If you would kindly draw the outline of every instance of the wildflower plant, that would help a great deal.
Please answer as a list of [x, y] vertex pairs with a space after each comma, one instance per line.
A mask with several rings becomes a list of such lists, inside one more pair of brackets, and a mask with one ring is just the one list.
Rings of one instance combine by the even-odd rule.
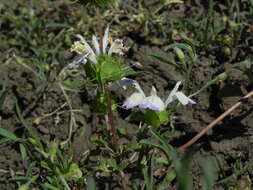
[[155, 87], [153, 85], [149, 96], [146, 96], [144, 92], [137, 81], [125, 77], [134, 73], [129, 67], [121, 63], [118, 55], [122, 55], [127, 49], [124, 45], [122, 40], [119, 39], [113, 40], [109, 36], [109, 27], [107, 27], [102, 38], [99, 40], [94, 34], [92, 37], [92, 47], [81, 35], [77, 35], [78, 41], [74, 42], [71, 48], [71, 51], [76, 53], [77, 57], [74, 61], [67, 65], [68, 70], [76, 67], [83, 66], [86, 74], [90, 82], [97, 85], [98, 93], [98, 108], [104, 107], [104, 114], [107, 110], [108, 113], [112, 111], [111, 100], [107, 89], [111, 88], [112, 89], [118, 87], [125, 89], [132, 85], [136, 91], [128, 97], [123, 104], [122, 107], [126, 109], [130, 109], [138, 106], [142, 111], [142, 121], [148, 125], [159, 126], [167, 121], [170, 109], [167, 109], [168, 105], [176, 100], [177, 100], [183, 105], [187, 105], [188, 103], [195, 104], [193, 100], [187, 97], [183, 92], [178, 90], [181, 83], [181, 81], [177, 82], [167, 99], [163, 101], [157, 94]]
[[113, 100], [112, 100], [109, 88], [115, 83], [121, 84], [121, 87], [126, 85], [130, 80], [127, 82], [124, 78], [129, 75], [134, 74], [133, 70], [129, 67], [121, 63], [121, 60], [119, 56], [123, 55], [127, 48], [123, 45], [123, 40], [119, 39], [113, 40], [109, 35], [109, 27], [107, 27], [105, 31], [103, 36], [98, 41], [98, 37], [95, 35], [92, 36], [92, 46], [90, 46], [88, 42], [81, 35], [77, 35], [78, 41], [74, 42], [71, 48], [71, 51], [76, 53], [77, 57], [74, 61], [67, 65], [67, 69], [70, 69], [78, 67], [83, 67], [88, 81], [93, 85], [97, 86], [97, 98], [96, 107], [98, 112], [108, 115], [104, 118], [107, 118], [106, 125], [107, 123], [107, 128], [112, 136], [112, 144], [116, 145], [116, 131], [115, 127], [113, 123], [112, 104]]

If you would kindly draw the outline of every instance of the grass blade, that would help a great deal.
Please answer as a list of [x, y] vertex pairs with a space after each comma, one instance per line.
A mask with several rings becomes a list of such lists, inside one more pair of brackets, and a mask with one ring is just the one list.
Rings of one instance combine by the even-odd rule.
[[24, 141], [20, 138], [19, 138], [13, 133], [9, 131], [2, 128], [0, 128], [0, 135], [3, 136], [9, 140], [16, 141]]
[[215, 176], [217, 175], [215, 175], [217, 167], [216, 162], [214, 157], [209, 157], [206, 159], [201, 161], [201, 166], [204, 174], [203, 179], [203, 183], [202, 181], [203, 186], [202, 189], [205, 190], [212, 190], [213, 188], [213, 187], [215, 180]]
[[29, 70], [37, 76], [38, 76], [37, 72], [30, 67], [30, 66], [25, 63], [24, 62], [22, 58], [18, 56], [15, 56], [16, 63], [20, 65]]
[[164, 63], [168, 64], [177, 68], [178, 68], [180, 67], [181, 66], [176, 63], [172, 61], [168, 60], [165, 58], [160, 56], [160, 55], [152, 53], [153, 54], [150, 54], [148, 55]]
[[16, 100], [16, 112], [19, 120], [23, 126], [33, 138], [38, 139], [37, 135], [34, 133], [32, 129], [25, 120], [22, 115], [20, 109], [18, 105], [18, 103]]
[[89, 176], [87, 180], [87, 182], [86, 189], [89, 190], [96, 190], [96, 186], [94, 178], [91, 176]]
[[7, 91], [3, 89], [0, 93], [0, 110], [2, 110], [5, 100], [6, 99]]

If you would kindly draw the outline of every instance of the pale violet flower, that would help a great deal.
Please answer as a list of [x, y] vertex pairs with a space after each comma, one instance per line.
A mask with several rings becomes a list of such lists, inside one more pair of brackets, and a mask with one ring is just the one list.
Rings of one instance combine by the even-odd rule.
[[143, 91], [137, 82], [137, 80], [134, 84], [135, 87], [138, 92], [133, 93], [130, 97], [127, 98], [123, 105], [124, 108], [129, 109], [133, 108], [134, 107], [139, 106], [146, 97]]
[[68, 65], [68, 67], [72, 68], [74, 66], [81, 63], [85, 63], [84, 64], [88, 61], [93, 62], [91, 63], [97, 64], [97, 56], [104, 54], [111, 56], [113, 53], [122, 55], [124, 50], [126, 50], [126, 49], [123, 44], [123, 40], [117, 39], [114, 41], [110, 38], [109, 37], [109, 27], [107, 27], [104, 34], [102, 41], [102, 47], [100, 47], [100, 45], [98, 41], [98, 39], [94, 34], [92, 37], [92, 43], [93, 49], [87, 42], [82, 35], [77, 35], [77, 38], [80, 40], [75, 42], [74, 43], [71, 48], [71, 52], [75, 52], [78, 54], [78, 58]]
[[144, 98], [140, 104], [139, 103], [139, 108], [143, 109], [148, 108], [152, 110], [162, 111], [165, 110], [166, 106], [163, 101], [162, 101], [160, 97], [157, 96], [157, 92], [154, 86], [153, 85], [150, 93], [150, 96]]
[[146, 97], [145, 93], [144, 93], [139, 84], [136, 80], [133, 84], [137, 91], [138, 92], [133, 93], [130, 97], [127, 98], [123, 105], [124, 108], [129, 109], [130, 109], [137, 106], [142, 109], [147, 108], [154, 110], [156, 110], [161, 111], [165, 109], [165, 105], [161, 98], [157, 96], [157, 93], [155, 87], [152, 86], [151, 93], [150, 91], [150, 96]]
[[186, 105], [189, 103], [194, 104], [195, 104], [195, 102], [186, 96], [183, 92], [179, 91], [178, 90], [179, 87], [181, 83], [181, 81], [177, 82], [177, 83], [165, 102], [158, 96], [155, 87], [152, 86], [151, 93], [150, 91], [150, 96], [146, 96], [137, 81], [132, 85], [134, 85], [137, 91], [127, 98], [123, 105], [124, 108], [129, 109], [133, 108], [138, 106], [139, 108], [143, 109], [147, 108], [152, 110], [161, 111], [165, 110], [168, 105], [169, 104], [177, 99], [181, 104]]

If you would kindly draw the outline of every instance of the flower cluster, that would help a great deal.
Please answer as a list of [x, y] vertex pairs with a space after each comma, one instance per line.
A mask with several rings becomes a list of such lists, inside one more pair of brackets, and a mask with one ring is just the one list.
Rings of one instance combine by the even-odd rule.
[[98, 40], [98, 39], [94, 34], [92, 37], [92, 43], [93, 49], [86, 41], [83, 36], [77, 34], [77, 38], [80, 40], [75, 42], [74, 43], [71, 48], [71, 52], [74, 52], [78, 54], [78, 57], [72, 63], [68, 64], [67, 68], [71, 68], [77, 65], [82, 63], [84, 64], [88, 61], [92, 62], [93, 64], [97, 64], [98, 62], [97, 57], [101, 55], [105, 55], [112, 56], [112, 54], [117, 54], [122, 55], [123, 53], [126, 49], [126, 47], [124, 47], [123, 40], [117, 39], [113, 41], [109, 36], [109, 27], [107, 27], [104, 34], [102, 41], [102, 47], [100, 47]]
[[134, 81], [133, 84], [137, 91], [127, 98], [123, 105], [124, 108], [129, 109], [133, 108], [138, 106], [141, 110], [146, 108], [157, 111], [161, 111], [165, 110], [168, 105], [169, 104], [174, 101], [177, 100], [183, 105], [187, 105], [188, 103], [195, 104], [196, 102], [186, 96], [183, 92], [179, 91], [178, 90], [179, 87], [181, 83], [181, 81], [177, 82], [175, 86], [171, 92], [166, 100], [167, 101], [162, 101], [162, 100], [158, 95], [157, 97], [157, 92], [154, 86], [153, 85], [150, 94], [150, 96], [146, 96], [142, 89], [137, 81]]
[[[186, 105], [189, 103], [194, 104], [196, 103], [182, 92], [178, 91], [181, 81], [177, 82], [174, 88], [164, 102], [157, 94], [157, 91], [153, 85], [149, 96], [146, 96], [144, 92], [137, 81], [123, 77], [128, 75], [125, 72], [126, 69], [116, 62], [110, 60], [108, 61], [104, 58], [108, 57], [108, 58], [112, 56], [112, 54], [117, 54], [122, 55], [126, 49], [123, 44], [123, 41], [119, 39], [113, 41], [109, 36], [109, 27], [107, 27], [104, 33], [102, 40], [101, 47], [97, 37], [94, 34], [92, 37], [92, 43], [93, 49], [81, 35], [77, 35], [80, 41], [76, 41], [71, 48], [71, 52], [75, 52], [80, 56], [73, 62], [66, 67], [71, 68], [81, 63], [87, 63], [98, 66], [99, 65], [98, 69], [100, 73], [98, 75], [100, 80], [109, 82], [111, 90], [117, 90], [118, 87], [125, 89], [130, 86], [134, 86], [137, 92], [134, 93], [126, 99], [123, 105], [124, 108], [129, 109], [133, 108], [138, 106], [141, 109], [148, 109], [158, 111], [164, 111], [171, 102], [178, 100], [182, 105]], [[103, 58], [101, 62], [101, 57]], [[113, 72], [118, 72], [118, 74]], [[90, 70], [87, 71], [90, 72]]]

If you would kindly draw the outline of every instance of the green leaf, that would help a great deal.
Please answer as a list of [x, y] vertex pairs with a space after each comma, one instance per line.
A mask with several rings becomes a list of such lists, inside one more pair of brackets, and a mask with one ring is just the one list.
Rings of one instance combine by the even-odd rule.
[[47, 23], [46, 26], [46, 28], [60, 28], [58, 29], [65, 28], [70, 28], [70, 25], [61, 23], [57, 23], [51, 22], [52, 23]]
[[115, 60], [111, 59], [113, 58], [103, 57], [103, 61], [102, 59], [98, 59], [101, 61], [99, 61], [101, 65], [100, 66], [100, 73], [101, 80], [106, 82], [120, 80], [122, 77], [123, 73], [122, 68], [122, 64], [118, 61], [120, 60]]
[[176, 173], [174, 168], [170, 167], [167, 171], [166, 178], [165, 176], [166, 180], [167, 181], [172, 182], [176, 177]]
[[86, 189], [89, 190], [96, 190], [96, 186], [94, 178], [92, 176], [88, 176], [87, 178], [87, 182]]
[[102, 137], [100, 137], [94, 134], [94, 136], [93, 134], [90, 138], [90, 141], [94, 144], [99, 147], [107, 147], [108, 145], [107, 141], [103, 140]]
[[157, 127], [164, 123], [168, 120], [168, 111], [164, 110], [165, 111], [156, 111], [148, 109], [147, 108], [145, 115], [144, 113], [145, 122], [149, 125], [156, 127]]
[[128, 165], [128, 162], [123, 162], [125, 161], [121, 162], [120, 163], [117, 167], [118, 172], [119, 171], [123, 171]]
[[51, 160], [55, 160], [54, 159], [56, 156], [58, 148], [58, 144], [55, 142], [50, 142], [49, 147], [49, 155]]
[[189, 54], [191, 58], [191, 59], [195, 60], [197, 56], [195, 52], [193, 47], [190, 45], [186, 43], [180, 43], [176, 42], [174, 43], [169, 45], [165, 47], [165, 51], [169, 51], [167, 50], [171, 49], [176, 46], [176, 47], [186, 50]]
[[153, 57], [158, 60], [164, 63], [168, 64], [177, 68], [180, 68], [180, 65], [175, 62], [168, 60], [165, 58], [160, 56], [160, 55], [153, 53], [148, 55], [152, 57]]
[[22, 58], [18, 56], [14, 56], [15, 59], [17, 64], [18, 64], [29, 70], [37, 76], [39, 76], [39, 74], [28, 65], [25, 63], [24, 62], [23, 58]]
[[70, 165], [68, 173], [65, 174], [64, 176], [65, 176], [67, 180], [75, 180], [75, 181], [80, 179], [82, 176], [82, 172], [79, 167], [76, 163], [71, 163], [71, 165]]
[[112, 158], [110, 158], [106, 160], [106, 164], [109, 169], [110, 167], [114, 169], [112, 170], [116, 170], [117, 166], [116, 160]]
[[20, 138], [19, 138], [13, 133], [9, 131], [2, 128], [0, 128], [0, 135], [10, 140], [15, 141], [21, 142], [24, 140]]
[[181, 32], [179, 32], [179, 36], [182, 38], [193, 47], [196, 46], [196, 42], [192, 39], [188, 37], [185, 33]]
[[30, 177], [34, 174], [33, 173], [35, 166], [37, 163], [36, 161], [33, 161], [29, 166], [26, 171], [26, 177]]
[[167, 161], [169, 160], [165, 157], [160, 157], [155, 160], [157, 161], [155, 162], [164, 164], [168, 165], [171, 163]]
[[14, 176], [12, 177], [8, 180], [13, 181], [25, 181], [23, 182], [29, 181], [30, 177], [20, 176]]
[[153, 180], [153, 176], [154, 170], [153, 172], [154, 165], [154, 161], [152, 153], [150, 157], [149, 155], [149, 158], [145, 158], [146, 162], [146, 163], [143, 168], [142, 171], [144, 178], [145, 185], [147, 190], [154, 190], [154, 185], [155, 185], [153, 181], [155, 180]]
[[163, 147], [159, 144], [153, 142], [147, 139], [143, 139], [139, 142], [142, 144], [149, 145], [153, 147], [157, 148], [161, 150], [163, 150]]
[[23, 126], [24, 128], [25, 126], [25, 128], [33, 138], [38, 139], [37, 135], [34, 133], [32, 129], [24, 119], [21, 113], [20, 109], [18, 105], [18, 103], [16, 100], [16, 112], [19, 120]]
[[175, 168], [176, 174], [177, 174], [177, 178], [179, 185], [179, 189], [182, 190], [192, 190], [192, 178], [190, 174], [189, 175], [190, 166], [191, 168], [191, 163], [193, 159], [193, 153], [191, 152], [187, 152], [185, 153], [183, 158], [181, 160], [178, 156], [178, 155], [175, 150], [172, 150], [172, 161]]
[[126, 129], [121, 127], [120, 127], [117, 129], [119, 134], [123, 136], [127, 134], [126, 131]]
[[45, 183], [43, 186], [48, 190], [60, 190], [60, 189], [48, 183]]
[[190, 165], [193, 158], [193, 154], [191, 152], [187, 152], [181, 160], [177, 153], [173, 148], [157, 131], [152, 128], [150, 128], [150, 131], [154, 136], [161, 144], [154, 143], [147, 140], [146, 139], [141, 141], [141, 143], [148, 144], [157, 148], [163, 151], [166, 155], [169, 161], [171, 159], [177, 175], [177, 179], [179, 184], [179, 189], [182, 190], [191, 190], [192, 188], [192, 179], [190, 175], [189, 174]]
[[125, 145], [124, 146], [125, 150], [128, 151], [132, 151], [130, 152], [135, 151], [141, 148], [141, 146], [138, 142], [134, 141], [132, 141], [130, 142]]
[[4, 137], [6, 138], [1, 138], [0, 141], [0, 145], [1, 145], [10, 141], [11, 141], [11, 139]]
[[25, 161], [27, 157], [27, 153], [25, 148], [23, 144], [21, 144], [19, 145], [20, 149], [21, 155], [23, 161]]
[[203, 160], [201, 160], [201, 166], [204, 173], [204, 175], [202, 179], [202, 189], [205, 190], [212, 190], [215, 182], [215, 179], [217, 167], [216, 161], [214, 157], [208, 157], [207, 159]]
[[44, 167], [42, 168], [49, 170], [47, 171], [51, 171], [51, 169], [48, 163], [44, 161], [41, 161], [40, 163], [41, 167]]

